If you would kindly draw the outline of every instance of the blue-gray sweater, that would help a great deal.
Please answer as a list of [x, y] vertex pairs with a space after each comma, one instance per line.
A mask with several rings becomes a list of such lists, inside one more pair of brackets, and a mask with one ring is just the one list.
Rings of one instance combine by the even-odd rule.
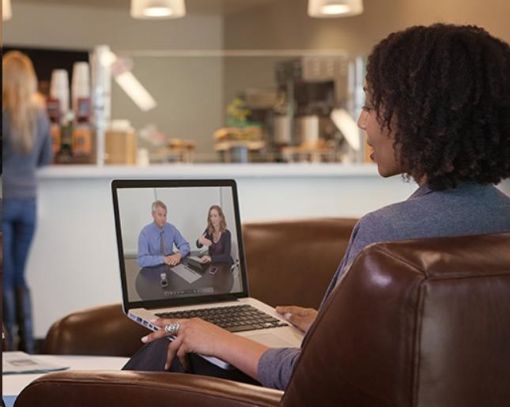
[[3, 196], [5, 199], [32, 198], [36, 198], [36, 169], [41, 166], [51, 163], [52, 159], [51, 139], [48, 119], [44, 110], [39, 110], [37, 114], [37, 119], [35, 129], [35, 138], [34, 147], [30, 153], [26, 154], [16, 151], [13, 147], [11, 139], [12, 138], [9, 115], [4, 111], [2, 113], [3, 157]]
[[[431, 237], [469, 235], [504, 232], [510, 232], [510, 198], [493, 186], [466, 183], [456, 188], [443, 191], [433, 191], [425, 186], [420, 187], [411, 197], [404, 201], [384, 207], [361, 218], [354, 228], [345, 255], [336, 272], [324, 296], [323, 303], [335, 288], [341, 276], [362, 249], [371, 243]], [[294, 366], [300, 353], [298, 348], [269, 349], [261, 356], [258, 366], [258, 379], [264, 386], [282, 389], [286, 388]]]

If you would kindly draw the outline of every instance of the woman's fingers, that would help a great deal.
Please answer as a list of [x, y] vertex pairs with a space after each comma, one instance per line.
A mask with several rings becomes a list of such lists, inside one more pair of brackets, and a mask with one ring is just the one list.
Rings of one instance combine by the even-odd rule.
[[161, 330], [156, 331], [141, 338], [141, 341], [144, 343], [149, 343], [161, 338], [167, 336], [164, 331], [165, 330], [159, 329]]
[[277, 306], [276, 309], [277, 312], [283, 315], [290, 314], [295, 315], [293, 314], [300, 315], [304, 313], [306, 309], [298, 306]]
[[309, 327], [316, 317], [317, 311], [311, 308], [305, 308], [297, 306], [277, 306], [276, 311], [282, 315], [284, 319], [288, 321], [293, 325], [304, 332], [306, 332]]
[[189, 353], [184, 344], [181, 344], [177, 351], [177, 356], [181, 364], [186, 372], [189, 371], [189, 367], [188, 363], [187, 354]]
[[181, 330], [185, 322], [184, 320], [166, 319], [159, 318], [149, 321], [153, 324], [159, 327], [160, 329], [149, 334], [141, 338], [142, 343], [149, 343], [168, 335], [164, 328], [167, 325], [172, 324], [179, 323]]
[[181, 338], [177, 337], [172, 341], [169, 344], [167, 352], [167, 356], [165, 365], [164, 369], [167, 370], [171, 365], [173, 361], [173, 360], [181, 346], [182, 340], [182, 336]]

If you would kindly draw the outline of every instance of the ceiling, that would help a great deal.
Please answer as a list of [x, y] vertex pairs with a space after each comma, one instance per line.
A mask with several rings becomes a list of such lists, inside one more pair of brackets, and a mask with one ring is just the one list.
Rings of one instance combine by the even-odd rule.
[[[185, 0], [188, 14], [230, 14], [239, 12], [277, 1], [278, 0]], [[120, 9], [124, 8], [129, 11], [130, 5], [130, 0], [16, 0], [17, 3], [58, 4], [76, 6], [80, 6], [115, 9]]]

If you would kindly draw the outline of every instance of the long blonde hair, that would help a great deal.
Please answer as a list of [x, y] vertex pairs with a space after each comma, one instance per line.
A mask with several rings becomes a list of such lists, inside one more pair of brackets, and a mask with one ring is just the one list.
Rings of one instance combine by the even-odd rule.
[[33, 65], [30, 59], [23, 53], [16, 51], [10, 51], [4, 55], [2, 63], [3, 74], [2, 93], [3, 110], [6, 111], [9, 117], [11, 130], [9, 137], [15, 149], [24, 153], [29, 153], [33, 149], [35, 138], [35, 130], [37, 114], [37, 106], [34, 99], [37, 85], [37, 79]]
[[208, 226], [207, 229], [208, 233], [212, 236], [214, 229], [213, 225], [210, 219], [210, 215], [212, 210], [216, 210], [217, 211], [220, 218], [220, 232], [221, 232], [225, 231], [227, 227], [226, 222], [225, 216], [222, 209], [219, 205], [212, 205], [209, 209], [208, 213], [207, 222]]

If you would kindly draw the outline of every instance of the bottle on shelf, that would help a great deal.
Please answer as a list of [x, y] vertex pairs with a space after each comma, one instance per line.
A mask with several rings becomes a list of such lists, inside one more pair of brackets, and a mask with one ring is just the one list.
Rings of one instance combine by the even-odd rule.
[[61, 122], [61, 139], [60, 150], [57, 157], [57, 162], [64, 164], [72, 163], [73, 161], [72, 137], [73, 131], [73, 124], [74, 116], [72, 112], [68, 112], [63, 118]]
[[91, 123], [91, 108], [89, 70], [89, 66], [87, 62], [76, 62], [73, 67], [72, 92], [72, 107], [75, 119], [72, 134], [72, 152], [76, 162], [84, 163], [88, 163], [92, 162], [93, 150], [93, 135]]
[[56, 69], [52, 71], [49, 99], [47, 99], [47, 110], [51, 125], [50, 129], [52, 140], [52, 146], [53, 154], [55, 158], [55, 162], [59, 162], [62, 143], [62, 124], [69, 110], [69, 84], [67, 71], [62, 69]]
[[61, 141], [61, 129], [60, 125], [61, 119], [60, 108], [60, 104], [59, 100], [51, 97], [49, 97], [46, 102], [46, 106], [49, 119], [50, 123], [50, 131], [52, 143], [53, 158], [54, 157], [56, 158], [60, 151]]

